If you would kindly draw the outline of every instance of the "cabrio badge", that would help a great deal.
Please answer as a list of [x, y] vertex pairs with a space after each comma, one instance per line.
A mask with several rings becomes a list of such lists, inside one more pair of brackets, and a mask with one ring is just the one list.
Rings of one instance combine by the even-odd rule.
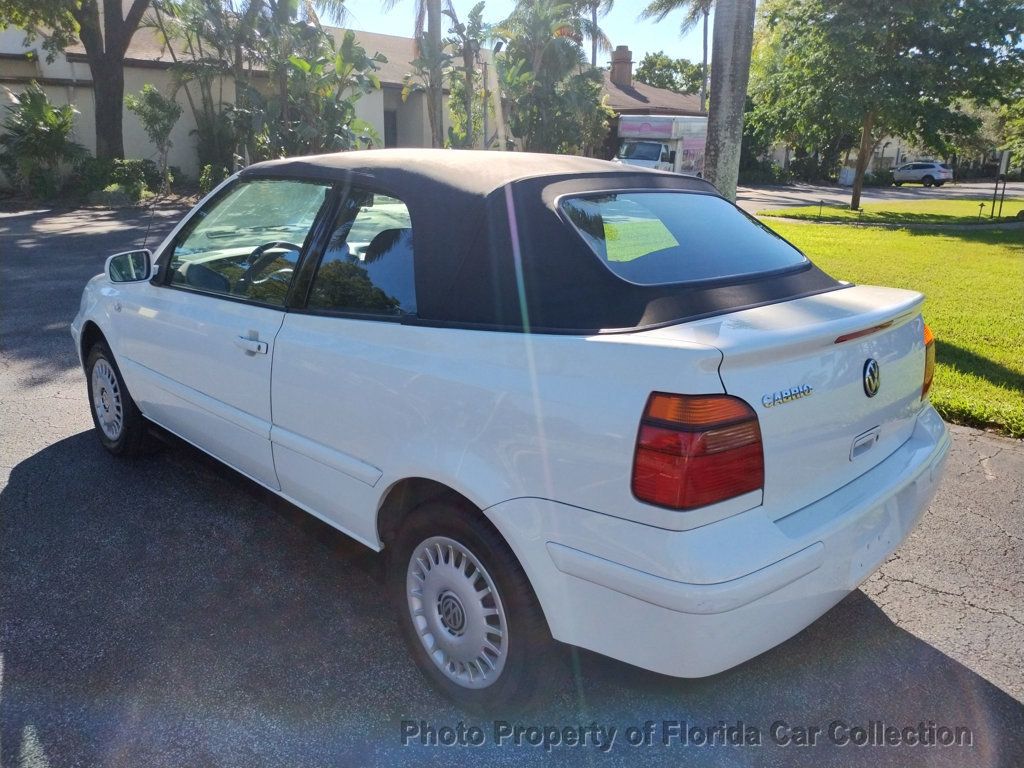
[[813, 394], [813, 389], [810, 385], [804, 384], [792, 388], [771, 393], [762, 396], [762, 404], [765, 408], [769, 408], [790, 402], [794, 400], [808, 397]]

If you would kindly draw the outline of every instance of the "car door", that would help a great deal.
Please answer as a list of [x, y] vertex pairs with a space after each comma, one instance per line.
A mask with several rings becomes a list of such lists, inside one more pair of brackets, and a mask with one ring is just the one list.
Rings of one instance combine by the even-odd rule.
[[130, 390], [146, 416], [268, 487], [279, 489], [270, 442], [271, 413], [270, 380], [275, 340], [281, 327], [297, 261], [330, 188], [330, 184], [286, 179], [242, 179], [226, 188], [195, 212], [159, 257], [159, 275], [130, 301], [121, 302], [122, 325], [120, 360]]
[[311, 277], [305, 305], [290, 308], [277, 339], [272, 384], [273, 413], [272, 446], [283, 494], [362, 542], [375, 546], [377, 537], [375, 519], [382, 468], [401, 462], [403, 436], [416, 415], [409, 411], [417, 406], [402, 395], [416, 374], [417, 351], [407, 345], [414, 330], [401, 322], [416, 312], [411, 218], [405, 204], [396, 198], [353, 187], [337, 204], [322, 253], [308, 260]]

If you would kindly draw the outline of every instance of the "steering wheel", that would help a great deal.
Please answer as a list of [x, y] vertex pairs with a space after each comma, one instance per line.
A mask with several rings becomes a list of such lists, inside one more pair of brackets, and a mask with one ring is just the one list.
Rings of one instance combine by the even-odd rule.
[[250, 286], [264, 282], [275, 275], [293, 271], [291, 268], [279, 269], [263, 280], [255, 279], [271, 264], [279, 257], [281, 251], [290, 251], [301, 252], [302, 246], [286, 241], [272, 241], [258, 246], [245, 258], [246, 269], [242, 276], [238, 278], [233, 293], [243, 295], [247, 293]]

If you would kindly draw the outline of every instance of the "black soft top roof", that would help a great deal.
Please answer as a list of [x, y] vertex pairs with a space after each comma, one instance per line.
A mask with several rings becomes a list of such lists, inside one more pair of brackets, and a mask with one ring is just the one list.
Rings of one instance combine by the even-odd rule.
[[670, 189], [718, 196], [713, 186], [701, 179], [581, 157], [526, 153], [428, 149], [386, 149], [282, 159], [250, 165], [239, 175], [319, 179], [362, 186], [400, 198], [409, 208], [413, 232], [418, 317], [410, 322], [532, 332], [585, 333], [635, 330], [833, 289], [840, 285], [812, 265], [780, 275], [760, 276], [716, 284], [641, 286], [626, 282], [609, 271], [558, 212], [557, 199], [560, 195], [622, 189]]
[[[411, 189], [416, 187], [433, 196], [439, 194], [486, 196], [506, 185], [525, 178], [554, 175], [567, 176], [586, 174], [616, 173], [626, 175], [645, 173], [667, 174], [585, 157], [521, 152], [488, 152], [457, 150], [401, 148], [396, 149], [353, 151], [267, 161], [248, 166], [241, 174], [292, 176], [341, 179], [352, 173], [374, 177], [383, 181], [392, 180]], [[693, 183], [713, 192], [711, 184], [692, 178]]]

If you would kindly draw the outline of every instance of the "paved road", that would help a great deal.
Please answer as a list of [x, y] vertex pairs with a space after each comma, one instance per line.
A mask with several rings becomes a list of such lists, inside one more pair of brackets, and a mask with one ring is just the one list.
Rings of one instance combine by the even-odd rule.
[[[101, 268], [105, 254], [139, 245], [147, 224], [144, 215], [92, 211], [57, 215], [34, 213], [0, 216], [0, 732], [0, 766], [178, 766], [535, 765], [548, 758], [541, 746], [495, 746], [491, 721], [468, 720], [485, 728], [483, 748], [401, 745], [402, 720], [454, 726], [463, 718], [426, 688], [406, 655], [380, 592], [378, 557], [181, 444], [131, 464], [106, 456], [91, 433], [83, 383], [67, 332], [84, 280]], [[952, 459], [941, 494], [913, 536], [880, 573], [799, 636], [741, 667], [705, 680], [683, 681], [656, 676], [586, 652], [571, 656], [573, 672], [544, 708], [514, 722], [544, 725], [614, 725], [620, 728], [610, 758], [619, 765], [1014, 766], [1024, 765], [1024, 515], [1024, 447], [1019, 443], [955, 428]], [[971, 729], [970, 747], [834, 746], [826, 733], [833, 720], [859, 725], [874, 721], [915, 728], [919, 722]], [[687, 727], [742, 723], [758, 732], [761, 746], [627, 746], [623, 729], [650, 721], [686, 721]], [[825, 728], [815, 747], [779, 746], [770, 739], [774, 721]], [[592, 766], [599, 757], [595, 747], [555, 748], [565, 762]], [[158, 214], [153, 230], [166, 232], [175, 212]]]
[[[738, 206], [751, 213], [766, 209], [805, 205], [813, 205], [823, 201], [827, 203], [848, 203], [850, 199], [850, 189], [836, 186], [798, 184], [789, 186], [741, 187], [738, 191]], [[866, 203], [893, 201], [911, 201], [929, 198], [943, 199], [966, 198], [992, 202], [993, 184], [973, 184], [947, 184], [940, 188], [925, 188], [919, 185], [905, 185], [901, 187], [875, 188], [864, 188], [862, 200]], [[1024, 198], [1024, 182], [1007, 183], [1006, 198]], [[1009, 215], [1011, 211], [1015, 212], [1016, 208], [1004, 210], [1004, 215]], [[991, 209], [986, 205], [985, 214]]]

